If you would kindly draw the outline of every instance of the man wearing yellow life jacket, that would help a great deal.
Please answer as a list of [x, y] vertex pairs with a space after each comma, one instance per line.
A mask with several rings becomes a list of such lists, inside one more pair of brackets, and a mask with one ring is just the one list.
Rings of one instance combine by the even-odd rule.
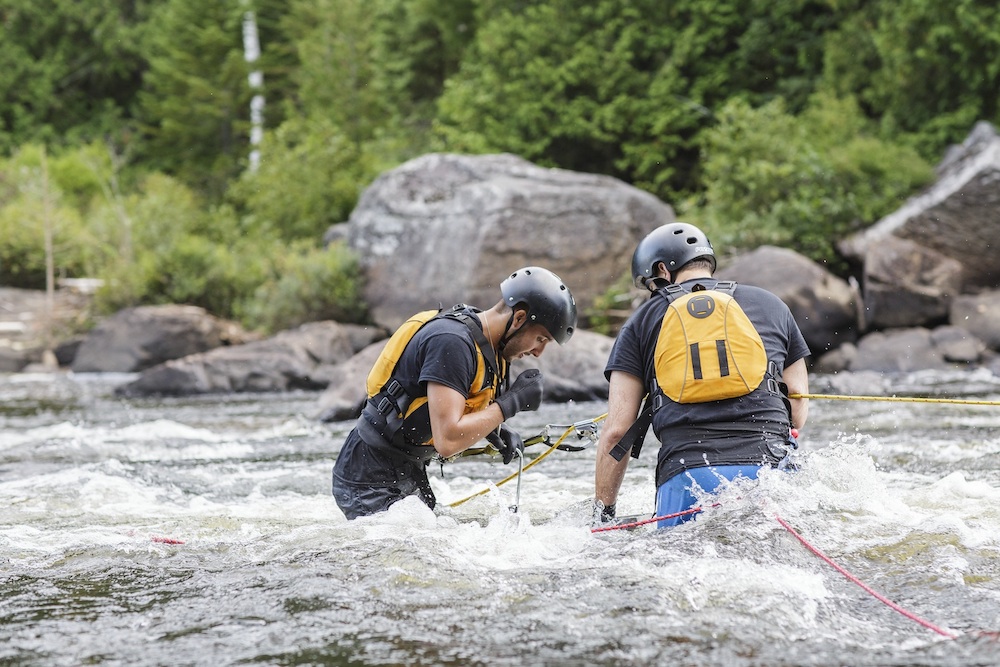
[[542, 399], [542, 377], [535, 368], [522, 372], [508, 388], [507, 373], [510, 361], [528, 355], [539, 357], [550, 341], [566, 344], [577, 325], [576, 303], [570, 291], [557, 275], [541, 267], [525, 267], [508, 276], [500, 285], [501, 299], [486, 312], [463, 304], [448, 309], [418, 313], [398, 329], [389, 340], [368, 377], [366, 403], [356, 425], [346, 439], [333, 468], [333, 496], [348, 520], [386, 510], [395, 502], [414, 494], [433, 509], [436, 501], [425, 471], [433, 457], [450, 458], [485, 438], [500, 452], [506, 465], [523, 449], [522, 437], [502, 423], [522, 410], [537, 410]]
[[[716, 260], [713, 247], [701, 229], [686, 223], [672, 223], [656, 229], [641, 240], [632, 257], [632, 271], [636, 284], [653, 292], [650, 299], [635, 310], [618, 334], [604, 372], [610, 381], [608, 416], [600, 434], [595, 473], [595, 517], [599, 522], [614, 519], [616, 501], [630, 457], [636, 457], [649, 425], [660, 442], [656, 472], [656, 516], [674, 515], [697, 506], [697, 492], [715, 492], [722, 482], [741, 476], [756, 479], [760, 468], [778, 466], [792, 448], [797, 447], [797, 433], [807, 421], [807, 399], [788, 399], [789, 394], [808, 394], [808, 379], [805, 361], [810, 351], [788, 307], [775, 295], [761, 288], [714, 279]], [[671, 526], [694, 517], [691, 513], [658, 522], [658, 527]]]

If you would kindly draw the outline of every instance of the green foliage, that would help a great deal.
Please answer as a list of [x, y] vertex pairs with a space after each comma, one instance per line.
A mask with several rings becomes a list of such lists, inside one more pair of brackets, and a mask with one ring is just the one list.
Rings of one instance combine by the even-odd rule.
[[937, 160], [947, 145], [961, 141], [976, 121], [986, 119], [996, 123], [1000, 101], [1000, 8], [996, 4], [974, 0], [912, 0], [902, 3], [891, 0], [858, 3], [857, 9], [846, 16], [836, 32], [830, 35], [826, 50], [827, 65], [824, 75], [826, 85], [841, 94], [853, 94], [859, 99], [869, 115], [877, 119], [894, 134], [913, 135], [910, 139], [927, 159]]
[[79, 275], [89, 268], [86, 235], [79, 211], [70, 204], [61, 183], [60, 174], [71, 174], [59, 160], [50, 158], [43, 147], [36, 145], [26, 145], [8, 160], [0, 163], [0, 238], [4, 239], [0, 247], [0, 284], [37, 289], [45, 288], [45, 229], [47, 223], [52, 230], [56, 270], [60, 275]]
[[147, 17], [149, 0], [0, 0], [0, 154], [10, 154], [21, 144], [32, 142], [71, 144], [122, 133], [123, 121], [140, 86], [144, 62], [138, 51], [138, 31]]
[[603, 293], [595, 297], [592, 304], [583, 314], [586, 321], [586, 328], [594, 332], [612, 336], [616, 335], [621, 326], [632, 312], [637, 291], [631, 281], [631, 275], [627, 273], [621, 277]]
[[342, 129], [352, 141], [360, 142], [370, 137], [389, 114], [388, 107], [374, 86], [369, 85], [376, 74], [372, 59], [372, 36], [374, 17], [374, 4], [368, 0], [297, 0], [291, 4], [289, 12], [283, 19], [284, 30], [291, 37], [301, 66], [291, 75], [297, 87], [294, 110], [303, 119], [317, 119]]
[[297, 326], [306, 322], [329, 319], [341, 322], [359, 323], [364, 321], [366, 314], [363, 304], [356, 260], [346, 248], [339, 244], [333, 244], [327, 249], [310, 247], [308, 243], [299, 242], [274, 255], [269, 277], [241, 307], [239, 315], [245, 327], [272, 332]]
[[704, 207], [685, 212], [703, 221], [716, 234], [716, 242], [725, 247], [749, 248], [764, 243], [790, 247], [841, 270], [834, 242], [863, 226], [864, 222], [878, 219], [900, 205], [907, 194], [928, 181], [933, 172], [914, 150], [896, 146], [878, 138], [853, 101], [817, 94], [801, 116], [788, 115], [780, 98], [756, 110], [744, 101], [733, 100], [721, 111], [719, 125], [705, 134], [704, 166], [707, 183]]
[[457, 71], [469, 41], [475, 33], [475, 8], [477, 3], [473, 0], [380, 0], [371, 3], [375, 8], [372, 41], [372, 53], [375, 64], [373, 86], [384, 99], [389, 109], [393, 109], [397, 120], [404, 122], [415, 114], [428, 119], [448, 77]]
[[248, 68], [243, 56], [242, 33], [243, 11], [240, 0], [204, 3], [200, 0], [169, 0], [157, 7], [145, 30], [144, 47], [149, 64], [138, 100], [147, 144], [144, 149], [153, 167], [175, 175], [185, 182], [217, 197], [224, 192], [227, 181], [237, 175], [249, 146], [249, 124], [248, 111], [251, 93], [247, 80]]
[[603, 0], [593, 3], [552, 0], [514, 9], [495, 8], [482, 23], [457, 75], [449, 79], [439, 103], [438, 128], [450, 149], [475, 152], [508, 151], [548, 165], [617, 176], [669, 200], [678, 194], [701, 189], [697, 135], [713, 122], [713, 110], [736, 92], [767, 99], [786, 90], [804, 100], [822, 66], [821, 44], [830, 16], [821, 4], [688, 0], [665, 3], [657, 0]]
[[230, 190], [230, 196], [246, 214], [244, 228], [252, 234], [285, 239], [320, 239], [330, 225], [346, 220], [357, 201], [360, 183], [366, 182], [375, 175], [368, 165], [372, 162], [362, 154], [358, 145], [353, 143], [328, 120], [318, 119], [309, 124], [299, 121], [289, 121], [274, 132], [267, 133], [261, 145], [263, 158], [257, 173], [246, 171]]

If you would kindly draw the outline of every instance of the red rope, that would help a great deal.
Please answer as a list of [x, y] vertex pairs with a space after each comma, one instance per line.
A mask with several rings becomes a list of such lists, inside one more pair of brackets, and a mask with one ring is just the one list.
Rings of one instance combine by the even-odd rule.
[[[844, 576], [881, 602], [885, 604], [905, 617], [949, 639], [956, 639], [959, 635], [943, 629], [907, 610], [875, 591], [826, 555], [810, 543], [779, 516], [775, 515], [777, 522], [791, 534], [812, 553], [820, 558]], [[696, 513], [701, 511], [701, 506], [675, 513], [628, 523], [592, 528], [591, 532], [596, 533], [627, 529], [638, 527], [662, 520], [674, 518], [688, 514]], [[995, 638], [999, 633], [984, 632], [980, 635]], [[716, 502], [712, 507], [718, 506]]]
[[839, 565], [807, 541], [786, 522], [780, 517], [775, 514], [775, 519], [810, 551], [835, 569], [851, 581], [877, 599], [904, 616], [937, 633], [951, 639], [957, 638], [957, 634], [945, 630], [929, 622], [906, 610], [875, 591]]
[[655, 516], [651, 518], [629, 523], [618, 524], [594, 528], [591, 529], [591, 533], [596, 533], [633, 528], [662, 520], [665, 520], [689, 514], [696, 513], [702, 511], [700, 506], [672, 514], [660, 516]]

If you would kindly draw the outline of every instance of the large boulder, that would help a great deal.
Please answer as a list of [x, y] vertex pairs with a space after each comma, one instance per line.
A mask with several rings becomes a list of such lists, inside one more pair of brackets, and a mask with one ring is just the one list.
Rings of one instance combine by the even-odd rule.
[[814, 357], [857, 339], [859, 296], [849, 283], [835, 276], [815, 262], [793, 250], [771, 246], [763, 246], [752, 251], [729, 260], [722, 260], [716, 277], [767, 289], [784, 301], [791, 311]]
[[214, 393], [266, 392], [299, 389], [319, 390], [325, 388], [329, 378], [319, 369], [350, 358], [361, 348], [386, 335], [378, 328], [321, 321], [304, 324], [295, 329], [282, 332], [271, 338], [242, 345], [220, 348], [169, 361], [147, 370], [135, 380], [116, 389], [116, 394], [127, 396], [160, 395], [186, 395]]
[[930, 330], [919, 327], [896, 329], [883, 332], [873, 332], [860, 339], [857, 348], [857, 353], [850, 365], [850, 371], [875, 371], [883, 373], [903, 373], [921, 370], [944, 370], [962, 367], [945, 359], [945, 347], [939, 347]]
[[874, 329], [897, 327], [929, 326], [947, 320], [950, 303], [962, 290], [963, 267], [960, 262], [933, 249], [905, 239], [889, 236], [868, 250], [864, 266], [864, 300], [867, 326]]
[[581, 330], [576, 332], [566, 345], [560, 346], [554, 343], [548, 344], [540, 358], [528, 357], [515, 361], [512, 366], [512, 378], [527, 368], [539, 368], [544, 375], [544, 401], [549, 402], [607, 400], [609, 386], [603, 372], [614, 342], [612, 337], [589, 331]]
[[341, 235], [360, 258], [365, 277], [365, 298], [375, 322], [391, 331], [417, 310], [463, 302], [488, 309], [499, 300], [498, 283], [511, 272], [526, 265], [540, 265], [557, 273], [572, 290], [582, 313], [616, 281], [629, 272], [629, 259], [637, 243], [652, 229], [674, 220], [673, 209], [655, 196], [607, 176], [543, 168], [510, 154], [472, 156], [449, 154], [426, 154], [381, 175], [366, 189], [346, 225], [335, 226], [328, 235], [328, 240]]
[[979, 294], [959, 296], [952, 301], [949, 313], [949, 319], [951, 324], [966, 330], [983, 342], [992, 350], [1000, 351], [1000, 291], [991, 290]]
[[877, 248], [890, 236], [906, 239], [959, 261], [964, 268], [964, 279], [967, 287], [994, 287], [1000, 283], [1000, 227], [997, 223], [997, 211], [1000, 206], [1000, 138], [992, 125], [982, 122], [977, 124], [964, 142], [950, 150], [937, 168], [937, 181], [921, 194], [912, 198], [902, 207], [863, 232], [844, 241], [838, 246], [843, 253], [864, 263], [870, 250]]
[[251, 337], [237, 325], [213, 316], [200, 307], [170, 304], [157, 306], [143, 306], [122, 310], [101, 322], [83, 341], [77, 350], [71, 367], [74, 372], [138, 372], [164, 362], [213, 349], [225, 345], [243, 343]]

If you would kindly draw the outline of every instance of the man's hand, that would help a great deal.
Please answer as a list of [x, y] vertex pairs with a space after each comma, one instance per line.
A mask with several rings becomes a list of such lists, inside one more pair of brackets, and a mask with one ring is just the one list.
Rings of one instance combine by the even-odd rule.
[[537, 410], [542, 400], [543, 390], [543, 380], [541, 372], [537, 369], [528, 369], [520, 373], [508, 391], [495, 400], [500, 407], [505, 419], [510, 419], [519, 411], [530, 411]]
[[516, 452], [523, 452], [524, 446], [523, 440], [519, 434], [501, 423], [497, 431], [492, 431], [485, 437], [497, 450], [501, 455], [505, 465], [510, 463], [513, 459]]

